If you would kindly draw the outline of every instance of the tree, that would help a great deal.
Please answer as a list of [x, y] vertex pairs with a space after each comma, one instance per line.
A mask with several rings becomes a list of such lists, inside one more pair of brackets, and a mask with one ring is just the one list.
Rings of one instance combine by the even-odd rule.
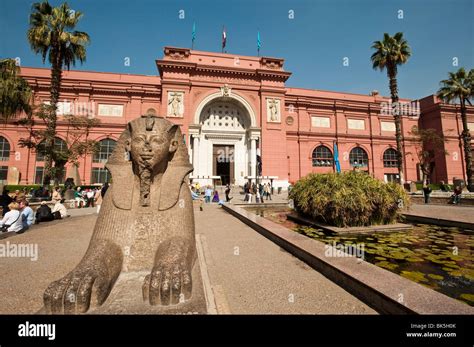
[[401, 131], [401, 118], [398, 91], [397, 78], [398, 66], [406, 63], [411, 55], [411, 50], [407, 42], [403, 37], [403, 32], [398, 32], [392, 38], [388, 33], [384, 33], [384, 37], [382, 41], [375, 41], [371, 47], [376, 51], [371, 55], [371, 60], [373, 64], [373, 69], [378, 69], [382, 72], [385, 68], [389, 79], [389, 86], [391, 94], [392, 108], [392, 112], [394, 117], [396, 134], [397, 158], [397, 163], [400, 179], [400, 184], [404, 184], [404, 177], [403, 158], [404, 154], [403, 147], [403, 135]]
[[[49, 154], [53, 164], [50, 171], [51, 176], [58, 183], [64, 175], [65, 164], [70, 163], [78, 167], [80, 158], [90, 154], [95, 154], [99, 148], [99, 142], [89, 139], [91, 129], [98, 126], [101, 122], [96, 118], [90, 118], [86, 116], [66, 115], [63, 117], [67, 124], [66, 149], [56, 145], [53, 141], [53, 147]], [[42, 120], [45, 125], [50, 118], [54, 108], [50, 105], [43, 104], [39, 106], [34, 114], [35, 117], [29, 116], [19, 120], [17, 124], [27, 128], [29, 134], [28, 138], [20, 138], [19, 143], [20, 147], [34, 148], [37, 153], [43, 153], [46, 158], [47, 151], [46, 142], [47, 130], [45, 126], [39, 127], [35, 120]]]
[[469, 191], [474, 191], [472, 165], [472, 160], [471, 137], [468, 126], [466, 108], [466, 103], [472, 105], [470, 101], [474, 96], [474, 69], [471, 69], [468, 73], [464, 68], [460, 68], [457, 72], [449, 72], [449, 78], [440, 82], [441, 86], [436, 95], [444, 102], [449, 103], [458, 100], [460, 103], [461, 117], [463, 128], [461, 135], [463, 143], [466, 168], [467, 186]]
[[30, 113], [31, 111], [30, 102], [32, 93], [27, 81], [18, 75], [20, 69], [16, 64], [15, 60], [11, 59], [2, 59], [0, 62], [0, 71], [1, 75], [0, 84], [0, 119], [5, 122], [7, 121], [21, 112]]
[[60, 94], [62, 71], [64, 67], [69, 70], [71, 65], [75, 66], [76, 60], [79, 60], [82, 64], [86, 58], [86, 46], [90, 41], [88, 33], [73, 30], [76, 26], [83, 15], [81, 12], [72, 10], [66, 2], [57, 7], [53, 7], [46, 1], [40, 3], [34, 3], [32, 7], [32, 12], [30, 16], [30, 27], [27, 33], [28, 40], [33, 51], [41, 54], [44, 63], [47, 56], [51, 66], [51, 84], [50, 99], [51, 110], [46, 113], [45, 149], [46, 154], [44, 183], [47, 184], [53, 175], [52, 164], [53, 160], [52, 155], [56, 133], [57, 116], [56, 112]]
[[444, 136], [437, 133], [436, 129], [420, 129], [416, 126], [413, 126], [410, 133], [413, 137], [414, 145], [422, 173], [422, 178], [424, 187], [427, 183], [427, 180], [431, 172], [436, 155], [446, 155], [448, 154], [444, 147], [446, 140]]

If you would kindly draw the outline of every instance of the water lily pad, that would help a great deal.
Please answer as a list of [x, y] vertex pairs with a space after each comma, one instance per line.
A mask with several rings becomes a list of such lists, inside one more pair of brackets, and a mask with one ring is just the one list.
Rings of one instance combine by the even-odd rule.
[[376, 263], [375, 264], [375, 265], [392, 271], [398, 268], [398, 265], [396, 264], [391, 263], [387, 261], [381, 261]]
[[402, 271], [400, 275], [403, 277], [404, 277], [418, 283], [421, 282], [428, 282], [423, 273], [416, 271]]
[[444, 278], [443, 276], [434, 274], [428, 274], [427, 276], [433, 279], [438, 280], [443, 280]]
[[461, 294], [460, 297], [462, 299], [471, 302], [469, 303], [474, 303], [474, 294]]

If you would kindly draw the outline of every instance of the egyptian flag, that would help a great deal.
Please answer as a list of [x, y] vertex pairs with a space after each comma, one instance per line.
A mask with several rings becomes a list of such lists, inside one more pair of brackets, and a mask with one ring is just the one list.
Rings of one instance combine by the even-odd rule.
[[222, 38], [222, 52], [224, 52], [224, 49], [226, 45], [226, 37], [227, 39], [226, 31], [225, 27], [223, 27]]

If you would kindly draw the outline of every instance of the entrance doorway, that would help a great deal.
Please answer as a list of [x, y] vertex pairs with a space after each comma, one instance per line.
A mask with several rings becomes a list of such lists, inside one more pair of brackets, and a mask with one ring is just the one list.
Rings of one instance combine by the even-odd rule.
[[213, 176], [221, 176], [221, 181], [222, 185], [230, 184], [234, 182], [234, 145], [213, 145]]

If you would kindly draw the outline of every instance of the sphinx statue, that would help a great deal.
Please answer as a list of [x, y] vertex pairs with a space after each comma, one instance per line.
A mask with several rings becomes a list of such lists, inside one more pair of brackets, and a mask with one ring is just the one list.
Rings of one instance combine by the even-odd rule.
[[90, 309], [102, 305], [109, 295], [119, 275], [125, 272], [146, 272], [142, 287], [143, 300], [151, 305], [174, 305], [190, 299], [192, 292], [192, 270], [197, 257], [196, 252], [192, 201], [187, 184], [187, 178], [192, 168], [179, 126], [173, 124], [165, 119], [150, 115], [145, 115], [128, 123], [106, 165], [111, 173], [113, 181], [106, 194], [99, 214], [89, 246], [82, 260], [71, 272], [61, 279], [51, 283], [44, 293], [44, 309], [46, 313], [61, 314], [85, 313]]

